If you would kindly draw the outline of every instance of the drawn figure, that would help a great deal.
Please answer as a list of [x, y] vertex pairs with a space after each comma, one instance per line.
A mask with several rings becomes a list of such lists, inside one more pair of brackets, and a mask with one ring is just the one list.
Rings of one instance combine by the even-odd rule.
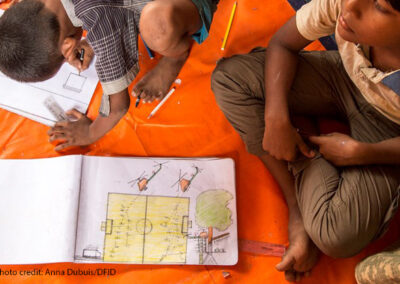
[[195, 171], [188, 180], [184, 178], [187, 173], [186, 173], [181, 176], [181, 170], [180, 172], [178, 181], [174, 183], [171, 187], [176, 186], [174, 185], [178, 184], [178, 191], [179, 189], [183, 192], [186, 192], [189, 188], [194, 179], [198, 174], [201, 170], [196, 166], [193, 166], [195, 170]]
[[102, 260], [102, 253], [98, 248], [97, 246], [92, 245], [88, 245], [83, 249], [81, 254], [78, 254], [74, 256], [74, 259], [79, 260]]
[[87, 78], [78, 74], [72, 73], [70, 73], [67, 79], [63, 85], [63, 88], [79, 93], [82, 91], [84, 85]]
[[213, 255], [213, 254], [217, 254], [226, 253], [226, 250], [223, 248], [213, 248], [214, 243], [227, 238], [229, 237], [230, 233], [224, 233], [220, 235], [213, 237], [212, 236], [211, 243], [208, 239], [210, 235], [210, 230], [206, 231], [202, 231], [196, 236], [192, 237], [193, 239], [197, 239], [197, 250], [199, 254], [199, 264], [215, 265], [218, 264]]
[[155, 166], [159, 168], [152, 172], [151, 176], [148, 178], [145, 177], [145, 172], [142, 173], [139, 178], [137, 178], [128, 182], [128, 184], [134, 185], [137, 181], [138, 188], [140, 192], [141, 191], [147, 190], [149, 182], [160, 172], [164, 163], [159, 163]]
[[101, 252], [97, 249], [99, 248], [95, 247], [90, 246], [83, 249], [82, 256], [82, 258], [97, 259], [101, 259]]
[[213, 228], [215, 228], [222, 232], [226, 230], [233, 222], [231, 218], [232, 212], [227, 206], [230, 200], [234, 199], [233, 198], [232, 194], [227, 191], [220, 189], [216, 189], [214, 190], [209, 190], [202, 193], [197, 197], [196, 204], [196, 222], [199, 226], [204, 228], [208, 228], [208, 232], [207, 235], [209, 244], [213, 241]]

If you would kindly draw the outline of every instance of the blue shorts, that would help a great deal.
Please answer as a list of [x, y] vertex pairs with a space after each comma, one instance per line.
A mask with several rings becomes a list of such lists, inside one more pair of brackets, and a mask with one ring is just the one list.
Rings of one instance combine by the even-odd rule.
[[212, 21], [214, 12], [216, 11], [219, 0], [192, 0], [192, 1], [196, 6], [198, 9], [202, 22], [202, 26], [197, 32], [192, 35], [192, 37], [196, 42], [200, 44], [208, 37], [209, 33], [210, 26]]

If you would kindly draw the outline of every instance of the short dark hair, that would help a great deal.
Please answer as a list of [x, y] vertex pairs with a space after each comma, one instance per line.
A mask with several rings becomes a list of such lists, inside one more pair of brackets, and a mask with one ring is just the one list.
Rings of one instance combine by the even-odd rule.
[[0, 71], [14, 80], [25, 82], [34, 82], [46, 80], [56, 73], [62, 64], [64, 59], [59, 49], [60, 25], [56, 15], [47, 9], [42, 2], [34, 0], [25, 0], [14, 5], [4, 12], [3, 16], [0, 19]]
[[385, 1], [389, 2], [392, 7], [398, 11], [400, 11], [400, 0], [387, 0]]

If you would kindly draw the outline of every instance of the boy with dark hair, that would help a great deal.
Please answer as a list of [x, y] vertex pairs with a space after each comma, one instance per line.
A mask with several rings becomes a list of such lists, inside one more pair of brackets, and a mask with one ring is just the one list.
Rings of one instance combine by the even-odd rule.
[[[70, 146], [91, 144], [111, 130], [128, 110], [130, 103], [128, 87], [139, 71], [137, 35], [140, 31], [142, 37], [149, 47], [163, 56], [157, 66], [143, 77], [134, 87], [133, 96], [139, 96], [145, 103], [161, 98], [165, 95], [181, 69], [187, 58], [193, 39], [200, 43], [206, 39], [218, 0], [43, 0], [24, 0], [8, 9], [0, 19], [0, 70], [13, 79], [28, 82], [45, 80], [55, 74], [65, 59], [80, 70], [87, 68], [93, 56], [93, 50], [96, 57], [96, 69], [104, 91], [100, 113], [94, 122], [74, 109], [69, 114], [76, 117], [77, 121], [65, 121], [57, 123], [49, 132], [50, 141], [58, 140], [62, 141], [55, 149], [60, 150]], [[84, 62], [79, 61], [78, 56], [82, 48], [85, 49]], [[81, 41], [82, 29], [87, 30], [87, 41]]]
[[[220, 107], [246, 144], [248, 151], [258, 156], [274, 176], [284, 193], [289, 209], [289, 248], [276, 269], [285, 272], [286, 278], [292, 281], [297, 280], [314, 266], [319, 250], [332, 257], [348, 257], [356, 254], [372, 241], [382, 235], [398, 207], [400, 182], [400, 0], [313, 0], [301, 8], [272, 38], [267, 49], [255, 49], [250, 54], [234, 56], [219, 63], [212, 77], [212, 88]], [[310, 135], [308, 140], [319, 147], [319, 151], [310, 149], [304, 140], [304, 132], [318, 133], [310, 122], [305, 130], [304, 125], [295, 127], [295, 116], [319, 117], [329, 116], [345, 120], [350, 125], [351, 135], [333, 133], [322, 136]], [[301, 50], [317, 38], [335, 33], [339, 51], [306, 52]]]

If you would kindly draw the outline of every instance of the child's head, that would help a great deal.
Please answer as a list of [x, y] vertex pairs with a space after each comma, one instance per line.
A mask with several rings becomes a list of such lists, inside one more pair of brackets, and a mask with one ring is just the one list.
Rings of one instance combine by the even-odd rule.
[[43, 81], [53, 76], [58, 70], [65, 59], [71, 57], [76, 50], [76, 45], [80, 40], [82, 33], [82, 29], [74, 27], [69, 19], [65, 10], [60, 0], [24, 0], [14, 5], [7, 10], [0, 19], [0, 71], [12, 78], [19, 81], [30, 82]]
[[342, 10], [339, 18], [338, 33], [346, 40], [356, 43], [365, 44], [371, 46], [378, 46], [388, 48], [398, 48], [400, 44], [400, 0], [342, 0]]
[[49, 11], [42, 2], [33, 0], [25, 0], [20, 3], [14, 5], [8, 9], [0, 19], [0, 71], [12, 78], [19, 81], [29, 82], [40, 81], [50, 78], [60, 67], [64, 60], [59, 48], [60, 27], [56, 15]]

